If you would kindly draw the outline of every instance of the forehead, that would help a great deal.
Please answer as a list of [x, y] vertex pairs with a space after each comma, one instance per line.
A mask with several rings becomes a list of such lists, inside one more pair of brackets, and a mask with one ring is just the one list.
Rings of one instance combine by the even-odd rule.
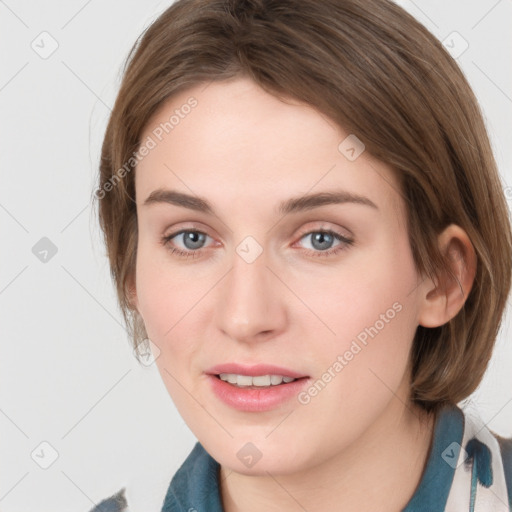
[[368, 197], [376, 204], [396, 208], [398, 185], [390, 168], [367, 154], [358, 140], [312, 107], [291, 99], [281, 100], [267, 93], [251, 81], [245, 78], [231, 81], [202, 84], [181, 92], [165, 102], [147, 124], [140, 141], [152, 147], [139, 162], [135, 173], [137, 202], [139, 206], [156, 188], [169, 188], [210, 198], [211, 203], [220, 205], [227, 202], [245, 207], [280, 202], [288, 197], [334, 189]]

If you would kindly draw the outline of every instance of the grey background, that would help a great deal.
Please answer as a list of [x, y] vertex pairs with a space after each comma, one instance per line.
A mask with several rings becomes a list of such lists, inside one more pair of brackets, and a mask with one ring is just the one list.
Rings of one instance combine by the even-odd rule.
[[[1, 71], [0, 76], [0, 176], [0, 224], [3, 243], [0, 270], [1, 359], [0, 367], [0, 511], [88, 511], [94, 504], [125, 486], [131, 511], [159, 511], [168, 483], [196, 441], [177, 412], [154, 365], [140, 367], [131, 352], [116, 301], [90, 195], [95, 187], [100, 147], [108, 116], [120, 82], [121, 64], [138, 35], [172, 2], [166, 1], [33, 1], [0, 0]], [[510, 121], [512, 89], [510, 27], [512, 0], [406, 0], [399, 2], [441, 40], [451, 37], [457, 53], [468, 47], [457, 59], [481, 102], [510, 206], [512, 197]], [[472, 397], [489, 427], [501, 435], [512, 436], [512, 350], [509, 307], [486, 378]], [[48, 249], [45, 263], [37, 252]], [[53, 44], [59, 47], [49, 56]]]

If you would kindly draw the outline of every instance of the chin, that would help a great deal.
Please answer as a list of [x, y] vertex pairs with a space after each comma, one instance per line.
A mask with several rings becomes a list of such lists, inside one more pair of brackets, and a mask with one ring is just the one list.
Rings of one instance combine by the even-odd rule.
[[[295, 442], [289, 447], [280, 442], [277, 447], [268, 441], [264, 442], [251, 442], [249, 436], [242, 441], [228, 441], [227, 445], [219, 446], [217, 443], [211, 450], [201, 441], [204, 447], [219, 464], [228, 469], [237, 473], [249, 476], [268, 476], [268, 473], [284, 475], [300, 471], [305, 462], [301, 459], [297, 457], [297, 453]], [[302, 458], [305, 454], [304, 451], [299, 451]]]

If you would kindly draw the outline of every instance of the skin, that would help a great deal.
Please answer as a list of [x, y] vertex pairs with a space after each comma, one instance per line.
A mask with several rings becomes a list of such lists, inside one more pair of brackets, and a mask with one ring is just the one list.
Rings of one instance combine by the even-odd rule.
[[[365, 510], [396, 511], [407, 505], [420, 480], [431, 445], [434, 421], [409, 402], [409, 354], [417, 325], [432, 327], [445, 323], [461, 309], [474, 279], [475, 255], [465, 231], [452, 224], [438, 237], [441, 249], [453, 255], [453, 270], [462, 287], [447, 275], [434, 282], [416, 272], [407, 236], [406, 207], [392, 170], [365, 152], [351, 162], [337, 148], [349, 134], [311, 107], [293, 100], [282, 102], [244, 77], [232, 81], [198, 85], [172, 98], [150, 119], [141, 141], [193, 95], [199, 103], [136, 167], [136, 193], [139, 236], [135, 279], [132, 283], [133, 303], [143, 318], [149, 338], [161, 350], [156, 362], [164, 383], [181, 416], [207, 451], [220, 463], [220, 490], [225, 511], [337, 510], [342, 502], [344, 512]], [[293, 399], [272, 410], [259, 413], [238, 411], [224, 404], [211, 391], [205, 369], [222, 362], [273, 363], [319, 379], [365, 328], [373, 325], [397, 302], [402, 308], [307, 405]], [[340, 188], [369, 198], [379, 208], [353, 203], [334, 204], [284, 216], [276, 213], [277, 204], [291, 197]], [[215, 215], [165, 203], [142, 204], [156, 188], [167, 188], [206, 198], [214, 207]], [[263, 251], [250, 265], [235, 250], [247, 236], [253, 236]], [[163, 246], [161, 238], [186, 228], [207, 233], [203, 244], [190, 245], [180, 234]], [[249, 441], [263, 454], [253, 467], [246, 467], [236, 454]], [[321, 230], [332, 230], [354, 241], [350, 245], [333, 238], [319, 246], [313, 236]], [[185, 251], [202, 250], [196, 257], [181, 257], [171, 252], [172, 247]], [[328, 257], [320, 253], [341, 247], [341, 251]]]

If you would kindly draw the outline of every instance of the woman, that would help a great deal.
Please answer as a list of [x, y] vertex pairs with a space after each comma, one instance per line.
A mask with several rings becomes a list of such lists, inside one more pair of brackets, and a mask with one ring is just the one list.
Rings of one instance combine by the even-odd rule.
[[456, 63], [432, 35], [401, 8], [386, 0], [178, 0], [147, 29], [132, 50], [104, 139], [98, 188], [99, 214], [117, 293], [134, 345], [154, 358], [171, 397], [198, 442], [171, 482], [161, 511], [358, 510], [403, 511], [510, 510], [512, 440], [501, 439], [482, 424], [477, 412], [457, 405], [478, 387], [490, 358], [510, 289], [512, 237], [505, 199], [477, 101]]

